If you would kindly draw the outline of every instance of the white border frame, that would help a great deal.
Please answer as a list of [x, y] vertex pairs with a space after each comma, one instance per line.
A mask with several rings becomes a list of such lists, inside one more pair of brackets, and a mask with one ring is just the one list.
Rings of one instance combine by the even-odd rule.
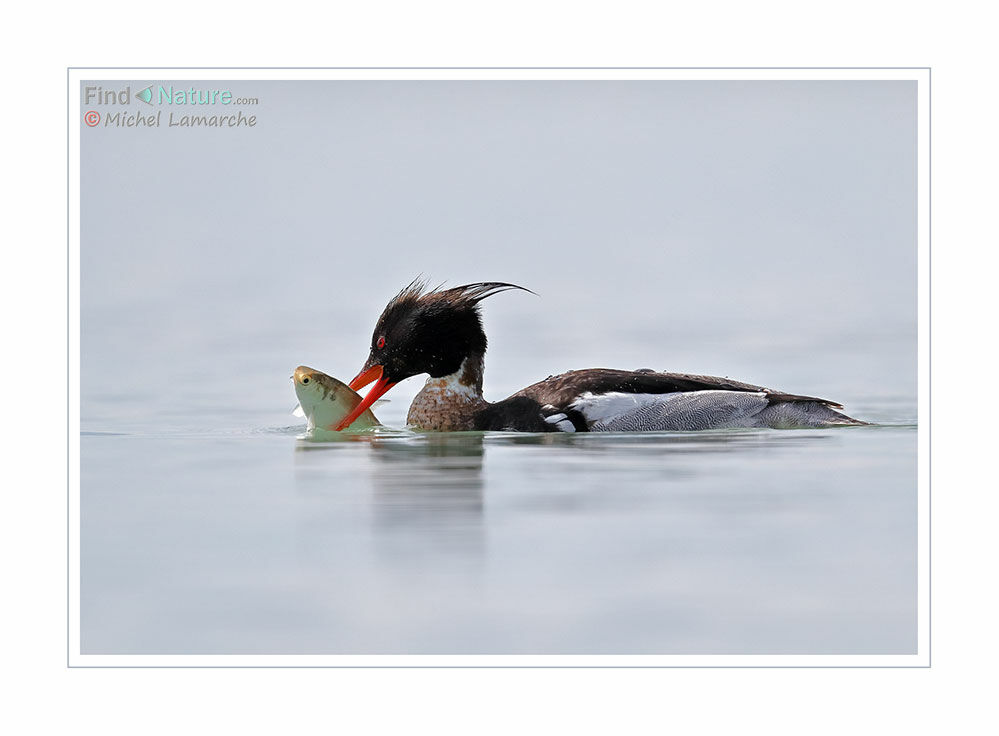
[[[74, 67], [67, 69], [68, 359], [68, 501], [67, 663], [68, 667], [930, 667], [931, 524], [930, 519], [930, 80], [930, 68], [390, 68], [182, 68], [144, 67], [124, 68]], [[893, 80], [917, 82], [918, 321], [918, 584], [917, 654], [908, 655], [85, 655], [80, 653], [80, 141], [81, 125], [80, 82], [86, 79], [125, 80], [154, 79], [179, 80], [706, 80]]]

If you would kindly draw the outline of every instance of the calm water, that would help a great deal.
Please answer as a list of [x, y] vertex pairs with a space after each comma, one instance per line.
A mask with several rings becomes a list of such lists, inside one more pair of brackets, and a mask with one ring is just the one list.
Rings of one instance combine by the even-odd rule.
[[[82, 449], [82, 646], [89, 653], [912, 653], [916, 636], [916, 404], [871, 380], [881, 394], [848, 403], [850, 413], [884, 426], [798, 431], [754, 430], [619, 435], [421, 434], [402, 430], [408, 399], [423, 379], [403, 383], [378, 414], [393, 430], [324, 443], [302, 440], [287, 370], [195, 371], [166, 354], [144, 374], [86, 370]], [[821, 360], [811, 367], [818, 383], [835, 384]]]

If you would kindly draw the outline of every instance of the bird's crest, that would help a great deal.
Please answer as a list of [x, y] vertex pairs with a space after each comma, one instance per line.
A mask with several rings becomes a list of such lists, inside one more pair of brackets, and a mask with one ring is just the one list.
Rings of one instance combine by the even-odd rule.
[[383, 316], [400, 309], [423, 307], [449, 307], [458, 309], [475, 307], [480, 301], [498, 293], [509, 290], [521, 290], [537, 295], [527, 288], [504, 282], [480, 282], [444, 289], [442, 284], [430, 289], [427, 280], [422, 277], [417, 277], [397, 294], [386, 306]]

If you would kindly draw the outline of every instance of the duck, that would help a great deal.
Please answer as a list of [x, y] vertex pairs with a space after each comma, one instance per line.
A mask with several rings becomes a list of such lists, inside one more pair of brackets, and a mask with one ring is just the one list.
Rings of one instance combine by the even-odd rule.
[[843, 413], [843, 405], [823, 398], [789, 393], [724, 377], [658, 371], [648, 368], [633, 370], [590, 368], [550, 375], [500, 401], [490, 402], [483, 395], [484, 361], [487, 345], [479, 304], [486, 298], [512, 289], [535, 293], [521, 286], [503, 282], [478, 282], [450, 288], [429, 288], [425, 280], [415, 279], [390, 300], [377, 321], [372, 334], [368, 358], [349, 385], [355, 391], [374, 383], [362, 401], [335, 427], [343, 431], [396, 384], [408, 378], [426, 373], [429, 377], [408, 408], [407, 425], [425, 431], [608, 432], [693, 431], [740, 428], [792, 429], [868, 425]]

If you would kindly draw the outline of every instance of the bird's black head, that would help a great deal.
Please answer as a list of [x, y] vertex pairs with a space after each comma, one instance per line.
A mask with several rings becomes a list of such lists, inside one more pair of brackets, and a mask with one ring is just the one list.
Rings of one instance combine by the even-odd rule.
[[381, 366], [383, 375], [392, 383], [424, 373], [436, 378], [456, 373], [465, 358], [472, 355], [483, 355], [487, 347], [487, 339], [482, 327], [479, 302], [491, 295], [510, 289], [527, 289], [512, 284], [496, 282], [476, 283], [453, 288], [428, 290], [424, 282], [414, 281], [390, 301], [379, 318], [372, 335], [369, 357], [364, 370], [376, 365]]
[[[428, 289], [425, 282], [416, 279], [390, 301], [379, 318], [372, 335], [369, 357], [360, 372], [349, 384], [354, 391], [374, 381], [378, 381], [365, 398], [365, 402], [375, 400], [393, 385], [411, 376], [427, 373], [432, 377], [447, 376], [458, 371], [464, 359], [472, 355], [483, 356], [488, 343], [482, 326], [479, 302], [492, 295], [510, 289], [530, 290], [512, 284], [497, 282], [474, 283], [448, 289]], [[349, 416], [342, 426], [346, 426], [354, 419]]]

